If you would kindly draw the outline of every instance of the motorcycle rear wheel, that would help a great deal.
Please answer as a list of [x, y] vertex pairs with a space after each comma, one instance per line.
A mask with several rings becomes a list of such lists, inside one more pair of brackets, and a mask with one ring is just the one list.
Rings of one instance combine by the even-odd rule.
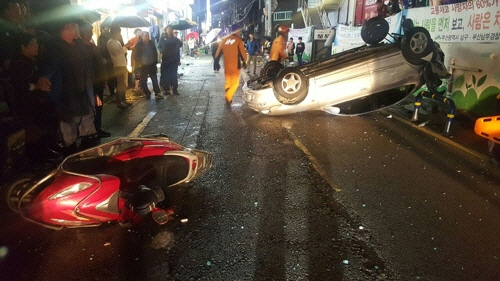
[[[16, 177], [11, 181], [4, 186], [1, 191], [1, 196], [2, 204], [7, 206], [11, 211], [15, 213], [19, 213], [18, 205], [21, 198], [25, 193], [32, 185], [34, 177], [34, 175], [30, 174], [23, 174]], [[30, 195], [24, 198], [25, 203], [27, 203], [31, 200]]]

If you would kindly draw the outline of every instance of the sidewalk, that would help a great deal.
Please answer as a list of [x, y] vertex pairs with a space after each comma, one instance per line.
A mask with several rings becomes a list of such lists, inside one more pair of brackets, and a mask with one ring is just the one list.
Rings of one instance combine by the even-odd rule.
[[410, 96], [399, 104], [391, 107], [384, 111], [388, 114], [392, 114], [394, 118], [413, 126], [420, 130], [433, 135], [446, 142], [477, 157], [489, 162], [490, 159], [487, 146], [488, 140], [479, 136], [474, 132], [475, 118], [464, 113], [458, 110], [452, 123], [449, 135], [445, 135], [445, 129], [447, 117], [447, 109], [446, 105], [437, 101], [426, 98], [422, 99], [422, 103], [417, 122], [411, 122], [414, 110], [415, 97]]

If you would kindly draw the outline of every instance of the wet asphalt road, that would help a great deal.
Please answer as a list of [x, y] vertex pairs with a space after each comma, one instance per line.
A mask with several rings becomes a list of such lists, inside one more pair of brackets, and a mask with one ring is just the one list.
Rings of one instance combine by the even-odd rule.
[[499, 194], [500, 172], [488, 163], [381, 113], [357, 117], [335, 117], [317, 111], [279, 117], [259, 115], [242, 105], [241, 92], [237, 94], [231, 109], [225, 108], [223, 97], [223, 74], [212, 73], [209, 57], [203, 57], [183, 67], [180, 90], [181, 94], [157, 101], [134, 97], [134, 106], [124, 111], [116, 108], [111, 101], [106, 104], [104, 126], [114, 137], [164, 132], [177, 142], [214, 153], [213, 169], [188, 185], [169, 190], [167, 204], [176, 210], [175, 221], [160, 227], [149, 218], [133, 229], [124, 229], [114, 223], [97, 228], [69, 229], [56, 231], [41, 228], [7, 213], [0, 224], [0, 254], [7, 254], [0, 262], [0, 280], [500, 280], [499, 212], [500, 206]]

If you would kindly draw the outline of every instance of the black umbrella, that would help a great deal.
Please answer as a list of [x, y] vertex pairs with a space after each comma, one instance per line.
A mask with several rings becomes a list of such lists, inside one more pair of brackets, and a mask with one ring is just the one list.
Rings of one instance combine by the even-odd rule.
[[183, 20], [176, 20], [172, 22], [169, 24], [173, 29], [180, 30], [184, 30], [189, 29], [195, 26], [197, 26], [197, 23], [186, 19], [181, 19]]
[[39, 14], [32, 19], [32, 23], [37, 25], [41, 25], [76, 22], [74, 23], [78, 23], [83, 21], [91, 24], [101, 19], [101, 14], [94, 10], [91, 10], [82, 6], [76, 5], [62, 5], [51, 9], [47, 10]]
[[130, 28], [145, 27], [150, 26], [150, 23], [144, 18], [140, 16], [136, 15], [118, 15], [114, 16], [110, 16], [105, 19], [100, 26], [105, 27], [109, 27], [114, 26]]

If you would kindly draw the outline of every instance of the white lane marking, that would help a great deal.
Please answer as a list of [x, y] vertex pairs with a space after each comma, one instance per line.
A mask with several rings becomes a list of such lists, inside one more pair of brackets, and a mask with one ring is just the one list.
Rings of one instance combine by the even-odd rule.
[[146, 127], [148, 124], [156, 114], [158, 112], [154, 111], [151, 111], [153, 112], [149, 112], [148, 114], [142, 121], [142, 122], [127, 136], [131, 138], [138, 137]]
[[296, 146], [300, 149], [307, 155], [316, 171], [320, 174], [320, 175], [332, 188], [335, 192], [339, 192], [342, 190], [329, 175], [319, 162], [299, 139], [291, 130], [291, 126], [290, 128], [289, 125], [284, 124], [283, 128], [287, 129], [287, 130], [290, 135]]
[[[286, 194], [284, 207], [285, 211], [284, 219], [285, 223], [285, 227], [284, 231], [286, 239], [284, 243], [286, 245], [285, 250], [285, 280], [299, 280], [303, 278], [305, 273], [309, 272], [309, 259], [306, 251], [302, 245], [306, 245], [310, 236], [308, 234], [314, 231], [308, 221], [308, 216], [307, 212], [311, 209], [308, 199], [310, 199], [309, 191], [308, 189], [313, 187], [304, 188], [297, 184], [291, 184], [286, 189]], [[300, 169], [300, 159], [296, 159], [288, 162], [288, 166], [286, 170], [286, 179], [298, 180], [307, 176], [307, 169]]]

